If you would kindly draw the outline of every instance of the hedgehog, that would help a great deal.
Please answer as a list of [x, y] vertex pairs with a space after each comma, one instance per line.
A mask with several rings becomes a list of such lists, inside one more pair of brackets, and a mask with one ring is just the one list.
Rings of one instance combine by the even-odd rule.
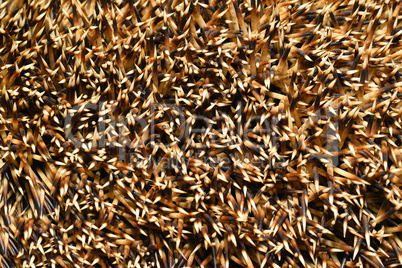
[[402, 263], [402, 88], [401, 70], [402, 1], [383, 1], [213, 0], [12, 0], [0, 2], [0, 267], [159, 267], [400, 267]]

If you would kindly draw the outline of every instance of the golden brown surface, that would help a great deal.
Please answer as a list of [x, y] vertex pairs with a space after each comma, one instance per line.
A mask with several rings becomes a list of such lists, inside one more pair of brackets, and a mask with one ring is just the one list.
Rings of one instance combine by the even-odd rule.
[[35, 1], [9, 0], [0, 4], [0, 267], [400, 267], [402, 263], [402, 190], [402, 90], [401, 69], [402, 1], [219, 1], [143, 0], [111, 1], [107, 0]]

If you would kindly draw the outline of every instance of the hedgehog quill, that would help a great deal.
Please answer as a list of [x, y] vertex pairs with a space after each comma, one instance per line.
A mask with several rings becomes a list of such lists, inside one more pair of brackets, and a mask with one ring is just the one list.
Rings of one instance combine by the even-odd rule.
[[402, 1], [277, 1], [107, 0], [17, 0], [0, 2], [0, 267], [279, 267], [398, 267], [402, 265], [402, 88], [401, 70]]

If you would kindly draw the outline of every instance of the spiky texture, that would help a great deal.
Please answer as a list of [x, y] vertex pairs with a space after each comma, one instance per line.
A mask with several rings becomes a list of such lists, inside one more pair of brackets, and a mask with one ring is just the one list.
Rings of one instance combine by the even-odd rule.
[[396, 267], [402, 264], [402, 200], [402, 152], [401, 1], [294, 1], [191, 1], [171, 0], [83, 1], [9, 0], [0, 5], [0, 267], [371, 267]]

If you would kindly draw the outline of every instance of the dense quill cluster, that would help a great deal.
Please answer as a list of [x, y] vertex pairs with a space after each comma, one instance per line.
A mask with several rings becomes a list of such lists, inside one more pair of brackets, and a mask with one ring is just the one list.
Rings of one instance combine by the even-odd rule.
[[401, 69], [402, 1], [325, 1], [147, 0], [67, 0], [9, 0], [0, 3], [0, 267], [343, 267], [400, 267], [402, 263], [402, 139], [402, 88]]

